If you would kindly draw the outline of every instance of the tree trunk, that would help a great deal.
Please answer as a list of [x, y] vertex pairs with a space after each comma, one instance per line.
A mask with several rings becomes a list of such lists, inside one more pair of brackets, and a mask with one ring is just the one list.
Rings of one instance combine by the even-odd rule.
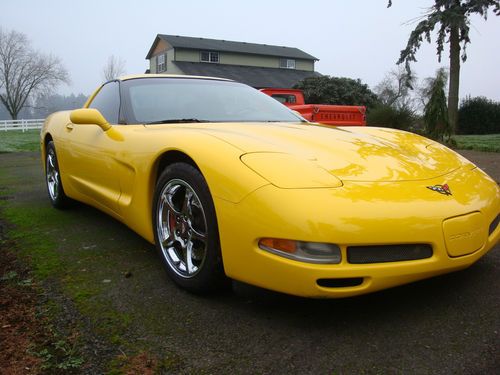
[[450, 76], [449, 81], [448, 104], [448, 117], [451, 134], [455, 134], [456, 132], [458, 117], [459, 89], [460, 65], [460, 52], [459, 31], [458, 26], [452, 25], [450, 32]]

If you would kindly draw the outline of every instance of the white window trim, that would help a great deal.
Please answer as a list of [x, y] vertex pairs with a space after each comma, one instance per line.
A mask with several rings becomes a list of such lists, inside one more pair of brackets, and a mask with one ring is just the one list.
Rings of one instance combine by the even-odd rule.
[[165, 54], [161, 54], [157, 56], [157, 73], [160, 73], [166, 71], [166, 67]]
[[294, 59], [283, 58], [281, 59], [280, 60], [280, 68], [289, 69], [296, 69], [296, 60]]
[[[216, 64], [220, 63], [220, 53], [216, 51], [200, 51], [200, 62], [211, 63]], [[202, 55], [203, 53], [207, 53], [208, 55], [208, 60], [204, 60], [202, 59]], [[217, 61], [212, 61], [212, 56], [217, 56]]]

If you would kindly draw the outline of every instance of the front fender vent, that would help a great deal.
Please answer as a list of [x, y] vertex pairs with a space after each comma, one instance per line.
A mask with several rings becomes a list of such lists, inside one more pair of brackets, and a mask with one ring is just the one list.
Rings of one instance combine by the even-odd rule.
[[431, 246], [427, 244], [403, 244], [401, 245], [386, 245], [364, 246], [351, 246], [347, 247], [347, 259], [350, 264], [359, 264], [380, 263], [389, 262], [408, 261], [429, 258], [434, 254]]
[[500, 221], [500, 215], [497, 215], [497, 216], [491, 223], [489, 227], [489, 235], [490, 235], [494, 232], [498, 225]]

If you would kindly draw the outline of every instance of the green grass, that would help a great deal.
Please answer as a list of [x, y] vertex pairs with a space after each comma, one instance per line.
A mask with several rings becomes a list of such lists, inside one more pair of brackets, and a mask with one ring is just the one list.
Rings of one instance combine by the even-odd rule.
[[487, 135], [457, 135], [453, 136], [453, 138], [457, 144], [456, 148], [461, 149], [465, 149], [481, 151], [500, 152], [500, 134], [489, 134]]
[[35, 151], [39, 151], [39, 144], [40, 130], [31, 130], [24, 132], [17, 130], [13, 130], [11, 131], [0, 131], [0, 153], [12, 152]]

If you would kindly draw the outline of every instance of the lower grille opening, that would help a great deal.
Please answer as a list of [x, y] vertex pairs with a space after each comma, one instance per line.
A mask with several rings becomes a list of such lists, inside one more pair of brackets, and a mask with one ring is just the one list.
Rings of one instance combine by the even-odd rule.
[[363, 282], [363, 278], [329, 278], [327, 279], [318, 279], [317, 282], [318, 285], [323, 287], [332, 288], [336, 288], [349, 287], [361, 285]]
[[406, 244], [402, 245], [387, 245], [365, 246], [351, 246], [347, 248], [347, 259], [350, 264], [361, 264], [376, 263], [391, 262], [415, 260], [428, 258], [432, 256], [433, 252], [432, 247], [426, 244]]
[[489, 235], [490, 235], [494, 232], [500, 221], [500, 215], [497, 215], [497, 216], [492, 222], [489, 227]]

